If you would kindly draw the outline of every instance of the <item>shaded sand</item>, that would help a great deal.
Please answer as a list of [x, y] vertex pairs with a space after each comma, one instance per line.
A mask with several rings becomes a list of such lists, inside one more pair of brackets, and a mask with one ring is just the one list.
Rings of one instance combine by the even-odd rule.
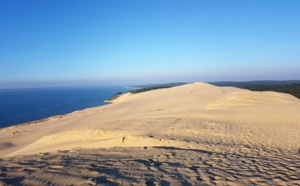
[[137, 94], [128, 93], [119, 97], [109, 105], [87, 109], [62, 116], [53, 117], [37, 122], [0, 129], [0, 184], [51, 185], [97, 185], [156, 185], [270, 185], [300, 185], [300, 136], [300, 100], [290, 95], [273, 92], [256, 92], [230, 87], [218, 87], [203, 83], [195, 83], [172, 88], [156, 90]]
[[299, 184], [299, 170], [300, 161], [299, 156], [291, 154], [268, 151], [268, 153], [262, 155], [260, 151], [252, 151], [239, 149], [234, 152], [230, 150], [221, 152], [167, 147], [158, 147], [150, 148], [112, 148], [92, 150], [59, 151], [55, 153], [47, 153], [7, 158], [1, 163], [3, 167], [0, 177], [4, 183], [31, 185], [47, 185], [51, 184], [58, 185], [152, 185], [240, 185], [288, 185], [295, 185]]

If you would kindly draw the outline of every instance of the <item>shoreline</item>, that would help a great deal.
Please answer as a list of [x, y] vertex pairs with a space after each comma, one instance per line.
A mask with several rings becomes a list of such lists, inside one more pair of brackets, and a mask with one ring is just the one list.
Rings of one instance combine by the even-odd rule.
[[[9, 97], [16, 96], [19, 98], [15, 101], [20, 101], [13, 104], [3, 102], [0, 114], [4, 116], [1, 120], [0, 129], [1, 129], [17, 125], [39, 122], [42, 120], [60, 115], [64, 115], [69, 114], [73, 112], [82, 110], [94, 107], [102, 106], [107, 104], [104, 100], [118, 91], [122, 91], [127, 90], [123, 87], [112, 87], [114, 88], [106, 87], [89, 87], [81, 89], [78, 87], [69, 87], [65, 88], [61, 88], [60, 91], [56, 91], [51, 88], [45, 90], [44, 88], [28, 89], [31, 91], [23, 96], [23, 92], [10, 94], [11, 93], [5, 93], [1, 98], [5, 96]], [[38, 95], [38, 98], [33, 100], [33, 104], [29, 102], [30, 97], [34, 96], [33, 94]], [[44, 92], [50, 95], [49, 97], [41, 98], [44, 96]], [[71, 94], [74, 93], [74, 96], [68, 97], [68, 94]], [[6, 110], [12, 110], [10, 113]], [[34, 90], [38, 90], [37, 92]], [[64, 96], [60, 98], [60, 96]]]

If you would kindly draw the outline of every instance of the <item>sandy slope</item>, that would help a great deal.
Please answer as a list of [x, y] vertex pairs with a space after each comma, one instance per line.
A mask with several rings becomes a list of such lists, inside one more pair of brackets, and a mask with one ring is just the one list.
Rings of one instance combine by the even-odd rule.
[[[256, 182], [263, 184], [300, 184], [300, 156], [298, 152], [300, 145], [300, 100], [290, 95], [272, 92], [256, 92], [230, 87], [218, 87], [203, 83], [195, 83], [167, 89], [162, 89], [136, 94], [127, 94], [123, 95], [109, 105], [78, 111], [64, 116], [54, 117], [39, 123], [11, 127], [0, 130], [0, 156], [7, 157], [1, 160], [0, 178], [4, 183], [41, 184], [46, 184], [57, 174], [62, 175], [68, 178], [66, 183], [73, 184], [80, 180], [82, 184], [150, 184], [185, 184], [189, 183], [193, 185], [204, 184], [251, 184]], [[99, 168], [95, 168], [95, 151], [99, 156], [107, 154], [119, 154], [122, 158], [106, 156], [99, 164]], [[69, 171], [74, 172], [77, 166], [86, 166], [87, 175], [83, 176], [78, 173], [71, 173], [66, 176], [63, 172]], [[66, 158], [74, 167], [70, 169], [64, 162], [62, 157]], [[79, 160], [84, 157], [90, 157], [86, 164]], [[133, 163], [124, 170], [124, 166], [128, 160]], [[128, 171], [137, 171], [138, 166], [138, 174], [127, 175]], [[24, 167], [20, 162], [29, 162], [28, 158], [35, 164], [28, 163]], [[59, 178], [56, 184], [63, 184], [65, 179]], [[57, 152], [57, 150], [70, 150], [79, 148], [83, 150], [63, 151]], [[118, 168], [117, 172], [107, 171]], [[24, 171], [17, 175], [16, 170]], [[30, 155], [35, 153], [45, 153], [37, 155]], [[105, 165], [108, 169], [104, 169], [100, 167]], [[175, 154], [181, 154], [179, 159]], [[148, 147], [141, 149], [137, 147]]]

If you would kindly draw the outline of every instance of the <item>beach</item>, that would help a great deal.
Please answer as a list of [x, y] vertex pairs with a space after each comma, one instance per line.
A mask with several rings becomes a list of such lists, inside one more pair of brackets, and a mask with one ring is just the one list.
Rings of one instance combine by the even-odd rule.
[[219, 87], [204, 83], [193, 83], [166, 89], [160, 89], [136, 94], [128, 93], [122, 95], [108, 105], [86, 109], [60, 116], [54, 116], [40, 122], [8, 127], [0, 130], [0, 185], [18, 184], [25, 185], [197, 185], [300, 185], [300, 155], [299, 151], [300, 111], [300, 100], [288, 94], [273, 92], [257, 92], [231, 87]]

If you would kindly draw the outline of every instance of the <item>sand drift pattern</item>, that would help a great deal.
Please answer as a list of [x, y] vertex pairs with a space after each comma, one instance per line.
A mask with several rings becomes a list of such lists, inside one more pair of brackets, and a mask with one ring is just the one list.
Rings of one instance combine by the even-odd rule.
[[1, 164], [0, 173], [0, 185], [65, 185], [300, 185], [300, 158], [299, 154], [286, 154], [269, 151], [264, 153], [257, 151], [244, 151], [241, 149], [235, 152], [216, 152], [203, 150], [172, 148], [174, 147], [144, 147], [142, 148], [115, 148], [91, 150], [59, 151], [56, 153], [43, 153], [35, 155], [31, 155], [0, 159]]

